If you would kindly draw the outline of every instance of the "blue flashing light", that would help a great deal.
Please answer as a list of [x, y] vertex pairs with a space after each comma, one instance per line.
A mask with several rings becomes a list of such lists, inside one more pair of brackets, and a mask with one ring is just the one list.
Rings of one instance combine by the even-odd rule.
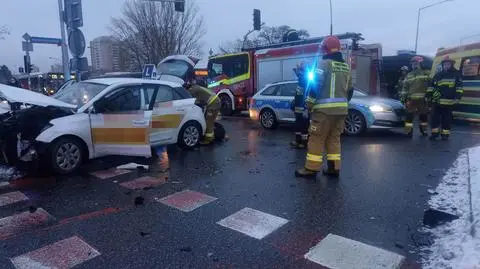
[[307, 74], [307, 78], [309, 82], [315, 81], [314, 80], [314, 73], [313, 71], [309, 71]]

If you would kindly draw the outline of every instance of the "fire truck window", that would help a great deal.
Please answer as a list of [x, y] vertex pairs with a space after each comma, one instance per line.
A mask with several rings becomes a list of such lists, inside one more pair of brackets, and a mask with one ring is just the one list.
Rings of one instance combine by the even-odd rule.
[[460, 68], [464, 79], [469, 80], [476, 80], [480, 79], [480, 56], [473, 56], [475, 57], [462, 58], [462, 63]]
[[261, 95], [268, 96], [272, 96], [277, 94], [277, 92], [278, 86], [276, 85], [272, 86], [271, 86], [263, 91], [261, 94]]
[[231, 74], [226, 74], [230, 77], [236, 77], [247, 73], [248, 71], [248, 57], [245, 53], [244, 55], [240, 55], [234, 56], [231, 57], [231, 71], [230, 69]]

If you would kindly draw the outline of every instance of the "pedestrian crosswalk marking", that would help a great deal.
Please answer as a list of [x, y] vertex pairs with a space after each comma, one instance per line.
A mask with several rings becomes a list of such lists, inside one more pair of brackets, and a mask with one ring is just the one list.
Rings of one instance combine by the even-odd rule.
[[28, 197], [23, 194], [22, 192], [16, 191], [14, 192], [13, 192], [2, 194], [0, 196], [0, 207], [6, 206], [12, 204], [28, 200]]
[[391, 269], [399, 269], [404, 260], [404, 256], [375, 247], [356, 241], [332, 234], [328, 234], [326, 238], [321, 241], [308, 252], [305, 256], [306, 259], [331, 269], [370, 269], [374, 268]]
[[131, 171], [119, 169], [109, 169], [107, 170], [99, 171], [91, 173], [91, 175], [101, 179], [108, 179], [121, 175], [129, 173]]
[[262, 239], [281, 227], [287, 223], [288, 223], [288, 220], [266, 213], [253, 209], [249, 208], [245, 208], [216, 223], [222, 226], [242, 233], [251, 237], [258, 239]]
[[10, 216], [0, 219], [0, 239], [6, 238], [22, 232], [24, 232], [41, 225], [51, 222], [56, 219], [43, 209], [39, 208], [34, 212], [30, 212], [28, 211]]
[[42, 269], [72, 268], [96, 257], [102, 255], [97, 250], [78, 237], [74, 236], [54, 243], [28, 253], [12, 258], [11, 261], [16, 269], [31, 269], [35, 268]]
[[201, 193], [189, 190], [185, 190], [168, 196], [160, 199], [155, 199], [159, 202], [166, 205], [180, 210], [184, 212], [190, 212], [206, 204], [216, 200], [217, 198]]

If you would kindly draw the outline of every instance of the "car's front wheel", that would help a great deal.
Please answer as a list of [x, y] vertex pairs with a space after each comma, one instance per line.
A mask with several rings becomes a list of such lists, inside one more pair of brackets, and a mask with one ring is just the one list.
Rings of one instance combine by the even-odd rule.
[[267, 129], [272, 129], [276, 128], [277, 124], [277, 120], [275, 114], [272, 110], [267, 108], [267, 109], [262, 110], [259, 117], [260, 119], [260, 123], [262, 126], [263, 127]]
[[202, 133], [201, 125], [197, 122], [191, 121], [184, 124], [179, 133], [178, 140], [178, 145], [183, 148], [192, 149], [197, 146], [200, 141]]
[[359, 111], [353, 110], [349, 110], [348, 114], [345, 120], [345, 126], [344, 130], [347, 135], [352, 136], [359, 135], [365, 131], [366, 127], [366, 122], [364, 117]]
[[75, 138], [66, 137], [56, 140], [51, 146], [49, 152], [52, 170], [58, 174], [68, 174], [73, 172], [77, 170], [82, 164], [85, 156], [84, 155], [82, 144], [79, 140]]

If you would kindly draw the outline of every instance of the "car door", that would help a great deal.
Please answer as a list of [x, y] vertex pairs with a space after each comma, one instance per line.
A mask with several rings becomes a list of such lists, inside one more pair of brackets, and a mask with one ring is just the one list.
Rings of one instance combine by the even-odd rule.
[[165, 85], [158, 85], [153, 104], [152, 118], [150, 134], [150, 138], [152, 146], [155, 146], [169, 143], [176, 140], [175, 137], [176, 132], [184, 118], [187, 112], [187, 109], [181, 99], [179, 100], [172, 87]]
[[296, 92], [297, 84], [295, 83], [284, 83], [277, 86], [279, 87], [276, 93], [277, 95], [276, 99], [277, 103], [276, 104], [282, 121], [294, 121], [295, 119], [294, 111], [292, 111], [291, 106], [293, 100]]
[[149, 138], [149, 132], [152, 112], [149, 105], [146, 105], [150, 102], [145, 98], [146, 92], [141, 85], [128, 85], [116, 89], [108, 93], [104, 96], [94, 103], [93, 110], [89, 113], [92, 141], [96, 157], [107, 155], [141, 156], [150, 157], [151, 153]]

